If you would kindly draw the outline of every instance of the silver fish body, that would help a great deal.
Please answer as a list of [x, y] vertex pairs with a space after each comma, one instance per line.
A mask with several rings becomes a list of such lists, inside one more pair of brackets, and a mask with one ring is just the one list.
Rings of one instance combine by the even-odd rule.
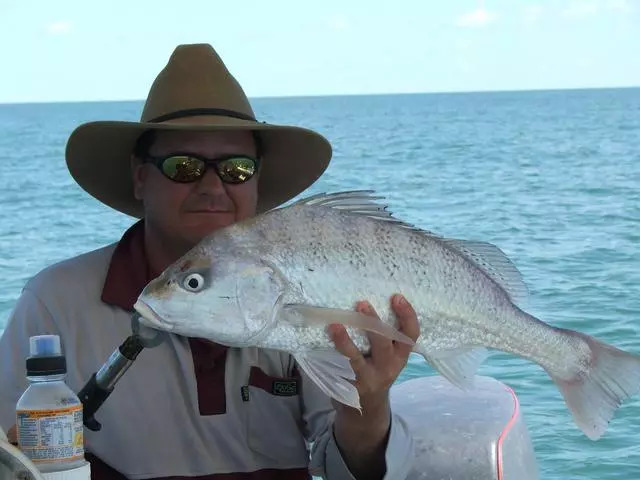
[[[336, 352], [326, 330], [328, 323], [344, 323], [359, 349], [368, 351], [367, 329], [400, 341], [408, 341], [395, 327], [395, 321], [388, 299], [395, 292], [402, 293], [417, 311], [421, 333], [413, 348], [446, 378], [464, 388], [486, 356], [486, 348], [497, 349], [529, 359], [545, 369], [562, 392], [578, 426], [592, 439], [600, 437], [618, 405], [640, 387], [640, 358], [579, 333], [556, 328], [533, 317], [517, 306], [526, 296], [526, 288], [517, 269], [499, 249], [491, 244], [444, 238], [396, 220], [367, 192], [349, 192], [315, 196], [213, 233], [147, 287], [135, 306], [152, 326], [181, 334], [203, 337], [232, 346], [257, 346], [291, 352], [305, 372], [330, 396], [358, 408], [357, 390], [344, 379], [354, 379], [347, 361]], [[356, 301], [367, 299], [382, 318], [377, 322], [353, 312]]]

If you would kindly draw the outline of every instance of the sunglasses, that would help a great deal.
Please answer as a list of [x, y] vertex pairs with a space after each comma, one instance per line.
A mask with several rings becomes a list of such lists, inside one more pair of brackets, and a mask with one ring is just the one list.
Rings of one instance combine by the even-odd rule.
[[170, 180], [181, 183], [188, 183], [197, 181], [205, 175], [208, 166], [212, 166], [223, 183], [230, 184], [241, 184], [252, 178], [259, 168], [259, 160], [248, 156], [240, 155], [229, 155], [213, 159], [209, 159], [197, 154], [185, 154], [178, 153], [159, 157], [147, 155], [146, 159], [153, 164]]

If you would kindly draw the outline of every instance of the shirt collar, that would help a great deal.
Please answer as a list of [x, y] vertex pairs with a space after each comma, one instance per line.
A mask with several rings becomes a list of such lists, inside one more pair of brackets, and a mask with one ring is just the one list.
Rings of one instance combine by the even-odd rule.
[[133, 306], [146, 284], [154, 278], [146, 256], [144, 244], [144, 220], [139, 220], [126, 231], [117, 245], [111, 259], [104, 285], [101, 298], [103, 302], [122, 308], [128, 311], [133, 311]]

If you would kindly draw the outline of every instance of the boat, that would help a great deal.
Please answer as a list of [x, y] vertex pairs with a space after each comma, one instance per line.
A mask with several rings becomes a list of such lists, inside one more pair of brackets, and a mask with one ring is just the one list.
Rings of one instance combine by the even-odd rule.
[[[515, 392], [508, 386], [492, 377], [475, 376], [473, 386], [465, 390], [458, 388], [439, 375], [412, 378], [394, 385], [391, 390], [390, 397], [393, 410], [405, 420], [414, 438], [414, 462], [407, 480], [539, 480], [539, 472], [533, 447]], [[0, 428], [0, 480], [45, 480], [36, 467], [20, 450], [8, 442]]]

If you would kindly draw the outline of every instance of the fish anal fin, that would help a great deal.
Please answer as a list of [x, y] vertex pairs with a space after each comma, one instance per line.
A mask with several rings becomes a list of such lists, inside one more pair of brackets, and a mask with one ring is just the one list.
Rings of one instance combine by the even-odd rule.
[[453, 384], [464, 390], [470, 388], [473, 384], [473, 378], [480, 366], [488, 356], [488, 351], [483, 347], [456, 348], [455, 349], [431, 351], [423, 354], [428, 363], [432, 365], [438, 372]]

